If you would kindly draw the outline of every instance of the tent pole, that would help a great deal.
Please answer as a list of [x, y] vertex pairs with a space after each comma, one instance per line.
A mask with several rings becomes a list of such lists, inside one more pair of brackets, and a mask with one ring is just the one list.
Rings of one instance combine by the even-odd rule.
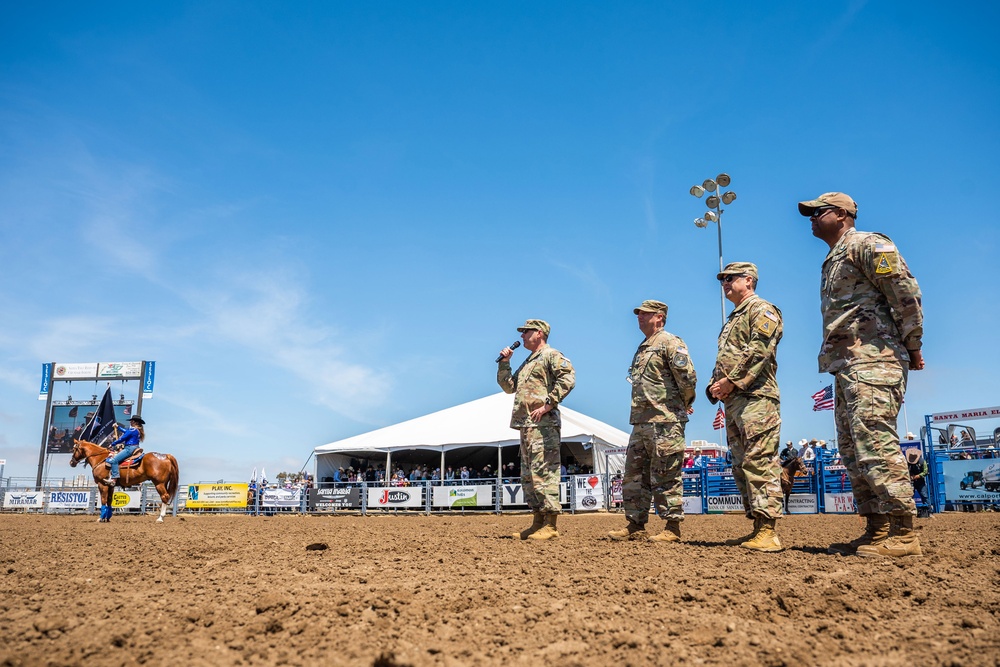
[[439, 480], [439, 484], [442, 485], [444, 484], [445, 468], [445, 450], [442, 446], [440, 462]]
[[391, 471], [391, 450], [387, 450], [386, 466], [385, 470], [384, 481], [384, 485], [389, 486]]

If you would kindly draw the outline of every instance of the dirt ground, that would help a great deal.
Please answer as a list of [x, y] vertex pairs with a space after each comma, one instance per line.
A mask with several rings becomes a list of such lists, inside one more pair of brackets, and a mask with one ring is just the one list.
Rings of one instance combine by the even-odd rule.
[[[525, 515], [291, 516], [182, 515], [158, 525], [151, 516], [118, 516], [109, 524], [98, 524], [95, 516], [0, 515], [0, 665], [380, 665], [654, 665], [1000, 665], [1000, 513], [946, 514], [919, 521], [926, 556], [895, 561], [826, 555], [830, 541], [845, 541], [862, 532], [858, 516], [799, 515], [783, 519], [778, 528], [789, 549], [779, 554], [759, 554], [721, 544], [725, 538], [746, 532], [749, 522], [739, 516], [689, 516], [682, 526], [685, 543], [611, 542], [605, 532], [625, 524], [621, 514], [561, 516], [559, 539], [548, 542], [512, 540], [508, 535], [531, 522]], [[306, 550], [314, 543], [326, 543], [326, 550]]]

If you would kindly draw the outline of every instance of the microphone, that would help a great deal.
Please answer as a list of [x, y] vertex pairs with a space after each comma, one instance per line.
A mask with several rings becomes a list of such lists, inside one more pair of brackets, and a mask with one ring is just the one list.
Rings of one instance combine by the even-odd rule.
[[[519, 347], [520, 347], [521, 343], [520, 341], [515, 341], [509, 346], [511, 350], [513, 350]], [[496, 359], [496, 363], [498, 363], [502, 361], [503, 360], [503, 356], [501, 355]]]

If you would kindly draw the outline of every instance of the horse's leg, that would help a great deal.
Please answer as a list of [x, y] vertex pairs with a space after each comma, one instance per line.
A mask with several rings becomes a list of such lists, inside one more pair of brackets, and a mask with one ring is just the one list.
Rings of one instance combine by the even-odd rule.
[[167, 510], [167, 506], [170, 500], [169, 494], [166, 489], [166, 482], [155, 482], [155, 487], [161, 498], [161, 506], [159, 516], [157, 520], [158, 523], [162, 523]]

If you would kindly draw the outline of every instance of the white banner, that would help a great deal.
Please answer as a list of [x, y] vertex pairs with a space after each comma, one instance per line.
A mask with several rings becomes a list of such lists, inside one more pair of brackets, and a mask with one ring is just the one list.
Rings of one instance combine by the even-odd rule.
[[975, 502], [1000, 503], [1000, 462], [995, 459], [973, 459], [967, 460], [944, 461], [942, 465], [945, 487], [945, 496], [948, 502]]
[[736, 495], [718, 496], [711, 496], [707, 497], [708, 513], [714, 513], [735, 512], [744, 513], [744, 506], [740, 495]]
[[[130, 490], [128, 491], [116, 490], [113, 495], [112, 500], [112, 508], [119, 509], [137, 510], [141, 508], [142, 494], [142, 490]], [[156, 499], [157, 505], [159, 504], [159, 497], [156, 493], [152, 494]]]
[[960, 410], [959, 411], [932, 414], [930, 419], [934, 422], [953, 421], [962, 421], [978, 419], [995, 418], [1000, 418], [1000, 406]]
[[76, 490], [74, 491], [53, 491], [49, 492], [48, 509], [89, 509], [91, 502], [91, 494], [89, 490]]
[[493, 507], [492, 486], [486, 485], [478, 485], [476, 486], [433, 486], [432, 503], [435, 507], [479, 507], [484, 506]]
[[[515, 484], [504, 484], [501, 486], [502, 500], [502, 506], [526, 505], [521, 484], [517, 483]], [[560, 482], [560, 504], [566, 504], [568, 501], [568, 484], [564, 482]]]
[[269, 488], [264, 490], [261, 500], [261, 506], [270, 508], [285, 507], [298, 508], [301, 504], [301, 489], [297, 488], [292, 489], [274, 488]]
[[576, 475], [571, 478], [575, 488], [575, 500], [574, 509], [581, 511], [603, 509], [605, 504], [605, 496], [602, 481], [599, 476], [591, 474], [592, 475]]
[[825, 513], [854, 513], [857, 511], [852, 492], [844, 493], [828, 493], [824, 494], [824, 499]]
[[702, 496], [683, 496], [683, 512], [686, 514], [703, 514], [702, 505]]
[[367, 509], [408, 508], [419, 508], [424, 506], [421, 487], [368, 487]]
[[39, 491], [17, 490], [9, 490], [4, 493], [3, 508], [42, 508], [43, 504], [43, 492]]
[[817, 497], [813, 494], [790, 494], [788, 502], [787, 514], [813, 514], [818, 513], [818, 504]]
[[61, 363], [57, 362], [54, 367], [54, 379], [58, 380], [79, 379], [92, 379], [97, 377], [97, 363]]
[[97, 374], [99, 378], [132, 378], [136, 379], [142, 377], [142, 361], [136, 361], [134, 362], [103, 362], [98, 364], [98, 369]]

